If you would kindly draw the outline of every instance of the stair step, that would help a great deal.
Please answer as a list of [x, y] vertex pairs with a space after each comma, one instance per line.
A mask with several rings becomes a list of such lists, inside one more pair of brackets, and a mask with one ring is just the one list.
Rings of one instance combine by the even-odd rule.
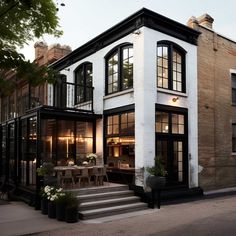
[[139, 202], [137, 203], [129, 204], [103, 208], [95, 209], [91, 210], [79, 211], [79, 215], [80, 219], [84, 220], [87, 219], [99, 218], [100, 217], [109, 216], [118, 214], [130, 212], [140, 210], [147, 209], [147, 205], [145, 203]]
[[97, 209], [105, 207], [109, 207], [128, 204], [134, 203], [136, 202], [140, 202], [140, 198], [136, 196], [126, 196], [128, 197], [118, 198], [110, 199], [95, 201], [88, 202], [84, 202], [80, 204], [79, 208], [84, 211], [85, 210]]
[[68, 190], [71, 192], [77, 195], [84, 195], [98, 193], [109, 192], [120, 191], [129, 190], [129, 187], [126, 185], [122, 185], [124, 186], [116, 186], [112, 187], [108, 186], [100, 187], [93, 187], [81, 189], [76, 189]]
[[107, 192], [102, 193], [88, 194], [82, 195], [78, 195], [77, 197], [80, 203], [83, 202], [87, 202], [92, 200], [93, 202], [96, 199], [100, 199], [100, 200], [109, 198], [107, 199], [115, 198], [123, 196], [132, 196], [134, 195], [133, 191], [129, 190], [125, 190], [123, 191]]

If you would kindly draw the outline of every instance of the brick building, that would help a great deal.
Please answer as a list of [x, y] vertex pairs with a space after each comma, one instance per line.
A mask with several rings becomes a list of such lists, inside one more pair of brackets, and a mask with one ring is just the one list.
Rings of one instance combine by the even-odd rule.
[[236, 130], [235, 126], [236, 120], [236, 101], [235, 97], [236, 79], [236, 42], [222, 35], [215, 32], [213, 28], [213, 18], [206, 14], [198, 18], [193, 17], [189, 20], [188, 25], [201, 33], [198, 39], [198, 127], [198, 142], [199, 174], [199, 185], [204, 189], [209, 189], [236, 186], [236, 149], [235, 144]]

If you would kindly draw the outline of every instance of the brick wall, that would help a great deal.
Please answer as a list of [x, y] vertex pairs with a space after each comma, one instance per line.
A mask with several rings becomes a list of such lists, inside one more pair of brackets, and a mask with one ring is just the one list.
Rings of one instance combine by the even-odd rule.
[[230, 69], [236, 69], [236, 43], [217, 34], [213, 31], [199, 25], [199, 29], [202, 33], [199, 38], [198, 49], [198, 107], [199, 111], [198, 115], [199, 123], [198, 132], [199, 138], [199, 163], [203, 168], [202, 172], [199, 175], [199, 185], [205, 189], [210, 189], [235, 186], [236, 184], [236, 156], [232, 155], [232, 123], [236, 122], [236, 106], [232, 106], [231, 97], [231, 84]]

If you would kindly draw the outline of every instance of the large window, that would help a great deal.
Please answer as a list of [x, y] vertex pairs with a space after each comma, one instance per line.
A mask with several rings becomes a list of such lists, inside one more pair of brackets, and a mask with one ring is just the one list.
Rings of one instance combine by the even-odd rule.
[[76, 86], [75, 93], [75, 104], [83, 103], [84, 102], [91, 101], [92, 99], [92, 78], [93, 74], [92, 69], [92, 63], [85, 63], [81, 65], [80, 65], [76, 71], [75, 72], [75, 82]]
[[181, 92], [185, 92], [186, 88], [185, 83], [185, 51], [177, 45], [170, 42], [163, 41], [165, 42], [162, 42], [158, 43], [157, 48], [157, 87], [176, 91]]
[[165, 133], [180, 134], [184, 134], [185, 132], [184, 128], [185, 122], [185, 116], [182, 114], [171, 113], [167, 112], [157, 111], [156, 114], [156, 132], [161, 133]]
[[232, 74], [231, 76], [232, 80], [232, 103], [236, 103], [236, 74]]
[[121, 169], [126, 169], [134, 168], [135, 164], [134, 153], [135, 138], [134, 137], [134, 128], [135, 124], [134, 115], [134, 111], [130, 112], [125, 112], [117, 114], [107, 116], [106, 121], [106, 130], [107, 160], [108, 166]]
[[117, 48], [110, 53], [106, 58], [106, 94], [109, 94], [128, 89], [133, 87], [133, 46], [131, 45], [124, 45]]
[[236, 124], [232, 124], [232, 152], [236, 152]]

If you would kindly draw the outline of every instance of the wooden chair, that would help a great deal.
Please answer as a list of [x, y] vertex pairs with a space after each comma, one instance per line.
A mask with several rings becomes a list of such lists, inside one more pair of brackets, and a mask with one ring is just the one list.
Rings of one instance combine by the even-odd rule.
[[72, 171], [70, 170], [65, 170], [65, 172], [64, 176], [60, 176], [60, 182], [63, 188], [64, 186], [64, 184], [68, 183], [68, 182], [72, 184], [72, 187], [74, 187], [74, 179], [72, 175]]
[[91, 179], [93, 176], [94, 180], [94, 184], [96, 185], [99, 185], [99, 179], [100, 179], [102, 175], [102, 171], [101, 173], [100, 168], [96, 167], [93, 167], [92, 172], [90, 176]]
[[102, 176], [103, 174], [102, 180], [104, 180], [104, 176], [105, 177], [108, 184], [109, 186], [109, 181], [107, 173], [107, 168], [105, 165], [102, 169]]
[[88, 171], [88, 167], [87, 169], [86, 167], [81, 170], [81, 175], [80, 175], [76, 177], [78, 180], [79, 187], [80, 187], [81, 181], [81, 179], [84, 184], [84, 180], [87, 180], [88, 181], [88, 185], [90, 185], [90, 177]]

